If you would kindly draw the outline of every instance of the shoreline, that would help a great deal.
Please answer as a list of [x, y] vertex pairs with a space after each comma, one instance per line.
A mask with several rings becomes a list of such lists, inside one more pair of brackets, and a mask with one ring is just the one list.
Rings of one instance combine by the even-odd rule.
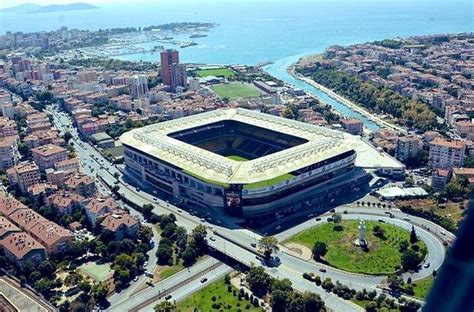
[[362, 115], [382, 128], [386, 128], [400, 132], [405, 133], [406, 135], [407, 131], [399, 126], [386, 121], [382, 119], [376, 115], [356, 104], [350, 100], [338, 94], [332, 90], [296, 72], [296, 66], [300, 61], [301, 59], [295, 63], [289, 66], [287, 69], [288, 74], [295, 78], [308, 84], [327, 94], [330, 97], [344, 105], [354, 111]]

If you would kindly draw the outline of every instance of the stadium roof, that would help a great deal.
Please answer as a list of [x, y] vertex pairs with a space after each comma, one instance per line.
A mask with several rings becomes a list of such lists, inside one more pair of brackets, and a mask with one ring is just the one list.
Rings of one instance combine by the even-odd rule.
[[[179, 167], [189, 173], [208, 181], [226, 184], [244, 184], [255, 183], [272, 179], [351, 150], [355, 148], [361, 141], [357, 137], [326, 128], [245, 109], [239, 108], [235, 109], [223, 109], [194, 115], [155, 124], [132, 130], [119, 137], [123, 144], [130, 146], [138, 150]], [[306, 139], [306, 143], [255, 159], [243, 162], [232, 160], [228, 158], [170, 137], [168, 134], [220, 121], [232, 120], [260, 127]]]

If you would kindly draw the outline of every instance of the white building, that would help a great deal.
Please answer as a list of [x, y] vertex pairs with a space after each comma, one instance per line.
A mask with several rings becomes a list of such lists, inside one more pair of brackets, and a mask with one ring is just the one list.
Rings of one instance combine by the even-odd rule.
[[464, 163], [464, 160], [466, 144], [464, 141], [456, 140], [450, 140], [442, 138], [436, 138], [430, 142], [429, 161], [430, 165], [434, 168], [449, 169], [456, 167], [463, 167]]
[[134, 100], [142, 97], [148, 92], [148, 81], [146, 76], [144, 75], [136, 75], [127, 79], [127, 83], [129, 90], [130, 94]]

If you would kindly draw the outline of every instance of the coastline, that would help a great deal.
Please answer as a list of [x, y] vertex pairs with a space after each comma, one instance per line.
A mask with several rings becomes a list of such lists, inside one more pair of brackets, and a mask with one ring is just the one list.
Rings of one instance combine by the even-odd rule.
[[350, 100], [338, 94], [332, 90], [300, 74], [296, 70], [296, 65], [304, 58], [302, 58], [295, 63], [289, 66], [287, 69], [288, 74], [295, 78], [308, 84], [327, 94], [330, 97], [351, 109], [352, 110], [359, 113], [364, 116], [378, 125], [382, 128], [386, 128], [400, 132], [406, 134], [407, 132], [406, 130], [396, 125], [386, 121], [382, 119], [376, 115], [356, 104]]

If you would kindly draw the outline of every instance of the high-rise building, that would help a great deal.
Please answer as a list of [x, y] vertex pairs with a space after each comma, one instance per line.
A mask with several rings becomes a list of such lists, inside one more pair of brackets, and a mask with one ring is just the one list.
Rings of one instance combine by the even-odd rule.
[[161, 52], [161, 64], [162, 78], [163, 84], [170, 86], [172, 85], [172, 74], [171, 65], [174, 64], [179, 64], [179, 55], [178, 51], [170, 49]]
[[398, 160], [403, 161], [407, 160], [408, 159], [414, 158], [417, 156], [420, 149], [421, 144], [420, 139], [419, 139], [415, 136], [406, 136], [402, 137], [399, 137], [397, 140], [396, 151], [395, 155]]
[[171, 87], [173, 91], [175, 91], [177, 87], [181, 87], [186, 88], [187, 86], [187, 76], [186, 65], [184, 64], [172, 64], [171, 67]]
[[464, 141], [456, 140], [452, 140], [440, 138], [437, 138], [430, 142], [429, 159], [430, 165], [434, 168], [451, 169], [455, 167], [463, 167], [464, 161], [465, 152], [466, 144]]
[[130, 94], [132, 98], [137, 99], [143, 97], [148, 91], [148, 81], [146, 76], [144, 75], [136, 75], [131, 77], [130, 76], [127, 80], [127, 84], [129, 89]]

